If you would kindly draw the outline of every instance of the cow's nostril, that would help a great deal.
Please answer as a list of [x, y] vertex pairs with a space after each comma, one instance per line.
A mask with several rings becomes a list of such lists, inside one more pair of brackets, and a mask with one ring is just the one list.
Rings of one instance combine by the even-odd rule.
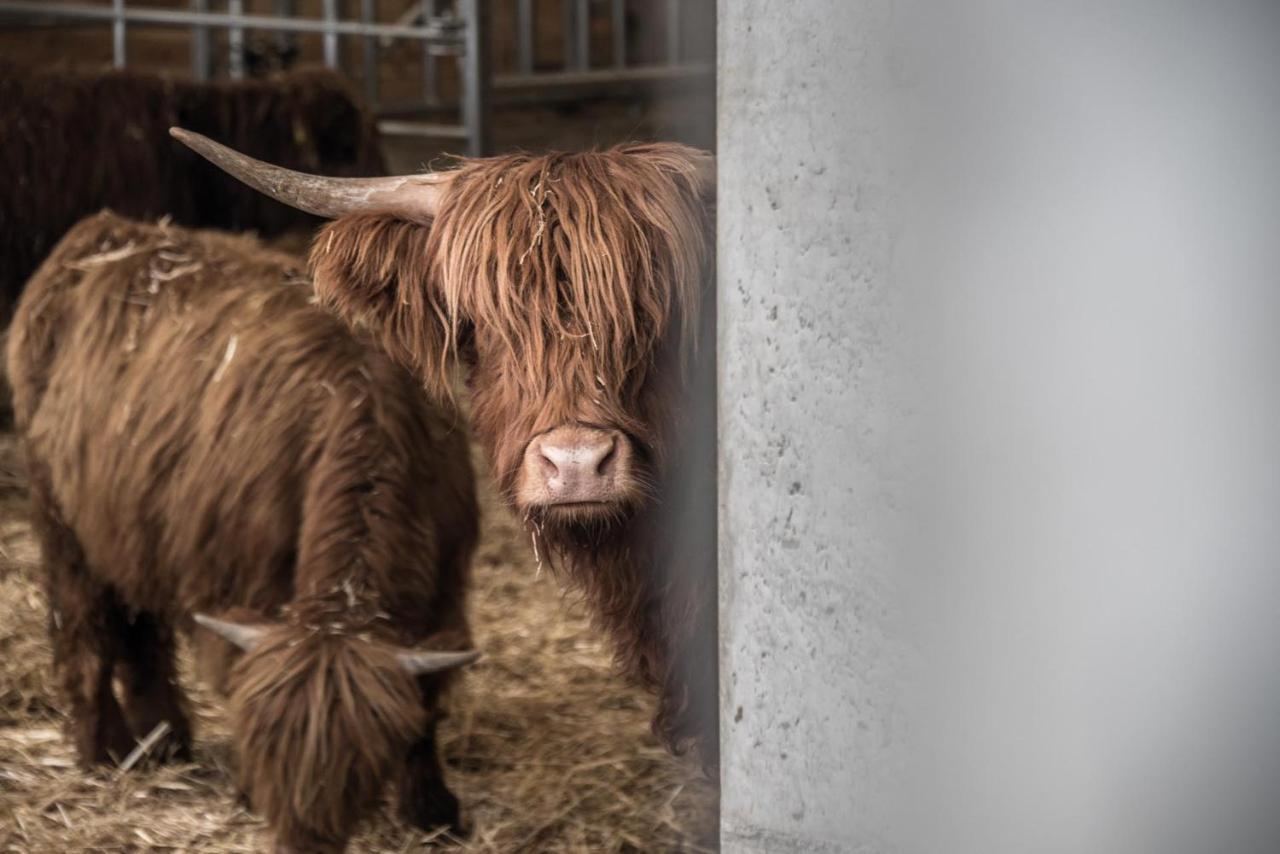
[[616, 439], [611, 437], [607, 447], [596, 466], [596, 473], [603, 476], [610, 474], [615, 465], [618, 456]]
[[559, 468], [553, 459], [544, 451], [540, 451], [537, 455], [538, 462], [541, 468], [543, 476], [547, 478], [555, 478], [559, 473]]

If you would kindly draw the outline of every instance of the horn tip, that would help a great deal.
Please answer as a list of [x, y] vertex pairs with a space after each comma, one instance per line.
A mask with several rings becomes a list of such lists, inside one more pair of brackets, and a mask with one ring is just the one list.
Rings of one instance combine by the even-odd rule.
[[171, 126], [169, 129], [169, 135], [175, 139], [190, 147], [196, 144], [203, 138], [202, 135], [178, 126]]
[[481, 656], [480, 650], [468, 650], [464, 651], [437, 651], [403, 652], [399, 658], [411, 675], [424, 675], [457, 669], [475, 663]]

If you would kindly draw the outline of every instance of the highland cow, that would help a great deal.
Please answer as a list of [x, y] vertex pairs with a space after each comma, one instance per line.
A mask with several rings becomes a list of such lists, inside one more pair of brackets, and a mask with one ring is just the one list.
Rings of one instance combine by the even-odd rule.
[[716, 594], [714, 534], [693, 545], [676, 537], [689, 529], [670, 522], [700, 511], [706, 528], [714, 529], [714, 447], [709, 428], [695, 428], [694, 409], [711, 398], [713, 161], [710, 156], [676, 144], [639, 144], [580, 154], [514, 155], [464, 161], [450, 172], [366, 180], [306, 176], [257, 161], [191, 132], [174, 129], [175, 137], [251, 186], [309, 212], [336, 219], [316, 239], [310, 261], [320, 300], [354, 326], [370, 330], [386, 352], [440, 392], [457, 362], [466, 369], [475, 429], [492, 460], [502, 493], [529, 526], [534, 546], [567, 571], [613, 639], [623, 670], [660, 696], [654, 729], [676, 751], [696, 741], [708, 766], [717, 760]]
[[82, 71], [25, 69], [0, 59], [0, 327], [7, 322], [22, 286], [51, 248], [74, 223], [104, 208], [147, 220], [169, 214], [180, 225], [256, 231], [265, 236], [317, 225], [316, 219], [253, 193], [186, 151], [153, 143], [173, 124], [183, 124], [236, 141], [260, 157], [280, 158], [293, 167], [353, 176], [383, 173], [375, 122], [343, 77], [326, 69], [277, 74], [266, 80], [198, 82], [131, 70]]
[[245, 651], [229, 671], [230, 707], [241, 787], [273, 830], [278, 851], [340, 851], [387, 781], [396, 777], [402, 814], [416, 826], [458, 825], [457, 801], [444, 784], [434, 741], [440, 696], [452, 669], [473, 659], [463, 597], [479, 518], [466, 440], [450, 408], [431, 402], [413, 377], [314, 305], [310, 286], [289, 257], [266, 250], [250, 239], [134, 222], [105, 212], [74, 227], [42, 266], [24, 293], [11, 330], [8, 358], [48, 585], [55, 672], [68, 705], [73, 739], [84, 764], [118, 761], [163, 720], [172, 730], [165, 751], [189, 756], [190, 730], [174, 668], [174, 632], [203, 624]]

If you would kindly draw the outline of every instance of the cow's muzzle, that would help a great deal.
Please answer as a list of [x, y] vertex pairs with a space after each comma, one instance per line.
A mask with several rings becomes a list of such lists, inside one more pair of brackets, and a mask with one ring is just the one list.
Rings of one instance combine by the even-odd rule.
[[632, 491], [634, 455], [630, 440], [621, 431], [580, 425], [568, 425], [555, 428], [534, 438], [526, 447], [516, 488], [518, 502], [525, 507], [609, 505], [627, 501]]

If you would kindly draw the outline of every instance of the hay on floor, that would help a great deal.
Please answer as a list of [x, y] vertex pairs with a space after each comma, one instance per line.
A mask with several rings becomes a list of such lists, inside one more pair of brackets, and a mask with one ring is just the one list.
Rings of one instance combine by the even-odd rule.
[[[715, 789], [690, 762], [670, 757], [648, 732], [651, 697], [626, 686], [614, 673], [606, 648], [584, 612], [547, 572], [538, 573], [525, 536], [483, 483], [485, 530], [474, 571], [472, 622], [484, 659], [469, 670], [441, 732], [450, 784], [460, 799], [472, 833], [460, 841], [407, 828], [385, 806], [350, 847], [352, 851], [401, 852], [441, 846], [464, 852], [562, 851], [700, 851], [715, 847]], [[44, 598], [39, 586], [39, 556], [20, 499], [0, 491], [0, 852], [160, 851], [249, 852], [264, 850], [268, 840], [260, 821], [237, 802], [230, 769], [233, 763], [220, 699], [198, 684], [186, 660], [183, 669], [197, 732], [195, 761], [190, 765], [81, 772], [62, 733], [57, 701], [51, 692]], [[11, 469], [12, 437], [0, 435], [0, 469]]]

